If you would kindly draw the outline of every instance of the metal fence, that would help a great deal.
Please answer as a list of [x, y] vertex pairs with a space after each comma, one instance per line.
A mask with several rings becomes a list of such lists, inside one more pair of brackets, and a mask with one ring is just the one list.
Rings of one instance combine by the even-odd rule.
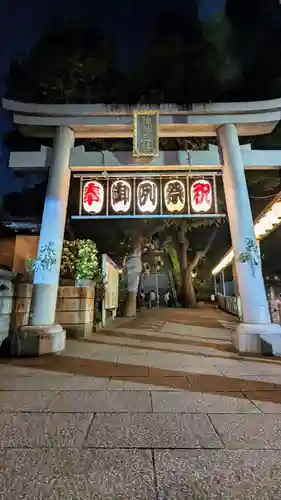
[[270, 300], [268, 301], [269, 305], [269, 308], [271, 317], [271, 321], [274, 323], [280, 324], [281, 322], [281, 305], [280, 300]]
[[240, 298], [238, 298], [235, 296], [225, 296], [219, 293], [216, 295], [216, 299], [220, 308], [242, 319], [242, 315]]
[[[215, 297], [220, 308], [234, 315], [239, 317], [240, 321], [243, 318], [240, 299], [241, 298], [225, 296], [219, 293]], [[268, 300], [270, 314], [271, 316], [271, 321], [274, 323], [281, 324], [281, 304], [280, 300]]]

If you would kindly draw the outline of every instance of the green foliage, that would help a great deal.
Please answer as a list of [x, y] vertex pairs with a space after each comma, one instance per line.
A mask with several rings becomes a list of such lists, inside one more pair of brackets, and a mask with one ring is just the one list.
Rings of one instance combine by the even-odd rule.
[[95, 243], [91, 240], [85, 240], [80, 239], [72, 241], [64, 241], [61, 264], [61, 278], [70, 278], [79, 280], [84, 279], [95, 280], [95, 278], [100, 279], [100, 269], [97, 251]]
[[102, 319], [102, 314], [99, 308], [96, 305], [94, 312], [94, 321], [96, 325], [100, 323], [101, 323]]
[[245, 251], [240, 253], [238, 257], [238, 261], [242, 263], [251, 262], [253, 266], [254, 264], [256, 267], [259, 263], [259, 252], [258, 248], [256, 244], [252, 239], [248, 238], [246, 240]]
[[57, 260], [56, 255], [54, 248], [54, 242], [49, 242], [48, 244], [40, 248], [36, 259], [30, 258], [27, 261], [27, 265], [29, 272], [33, 273], [39, 271], [51, 270], [52, 266], [56, 264]]
[[172, 267], [173, 275], [178, 285], [179, 284], [180, 284], [181, 279], [180, 266], [177, 252], [175, 248], [171, 237], [168, 237], [165, 242], [164, 244], [164, 248], [165, 250], [168, 254], [169, 255]]
[[77, 252], [78, 250], [77, 240], [69, 241], [64, 239], [63, 248], [61, 262], [60, 270], [60, 274], [62, 278], [71, 279], [75, 279], [76, 271]]
[[226, 8], [222, 8], [217, 14], [206, 21], [201, 23], [203, 37], [207, 43], [209, 68], [212, 75], [218, 86], [222, 89], [236, 86], [242, 76], [241, 69], [241, 62], [237, 56], [237, 53], [235, 45], [235, 35], [234, 35], [231, 22], [226, 12]]
[[281, 179], [279, 170], [262, 170], [260, 171], [246, 171], [246, 178], [249, 189], [250, 196], [259, 196], [266, 195], [276, 193], [281, 190]]
[[[81, 24], [77, 21], [71, 25], [54, 26], [33, 50], [28, 58], [12, 64], [7, 84], [9, 96], [21, 100], [24, 92], [24, 99], [31, 102], [84, 103], [101, 101], [106, 92], [110, 101], [118, 78], [118, 72], [113, 61], [114, 53], [114, 44], [110, 38], [102, 35], [96, 26]], [[25, 90], [16, 84], [17, 81], [24, 81], [26, 85]]]
[[231, 0], [223, 2], [215, 14], [202, 19], [201, 13], [201, 0], [188, 3], [183, 16], [179, 10], [162, 8], [155, 17], [150, 41], [134, 65], [121, 72], [117, 54], [115, 50], [117, 43], [112, 37], [103, 35], [91, 18], [82, 23], [78, 20], [71, 24], [56, 26], [41, 40], [28, 57], [12, 65], [7, 84], [8, 94], [12, 98], [25, 101], [86, 103], [100, 102], [121, 104], [177, 102], [187, 106], [194, 102], [226, 101], [263, 99], [281, 96], [281, 77], [279, 61], [281, 56], [280, 6], [277, 1], [253, 0]]
[[194, 286], [198, 292], [199, 293], [199, 297], [201, 296], [205, 296], [205, 297], [210, 295], [213, 289], [213, 282], [211, 281], [203, 280], [199, 279], [195, 279], [194, 282]]
[[27, 272], [31, 275], [33, 275], [35, 271], [35, 263], [36, 259], [34, 258], [28, 258], [26, 262], [26, 264]]
[[61, 264], [60, 274], [62, 278], [77, 280], [81, 280], [85, 279], [94, 281], [95, 287], [95, 300], [98, 302], [104, 299], [105, 291], [105, 276], [102, 270], [97, 250], [96, 245], [92, 240], [77, 239], [72, 241], [64, 241]]
[[118, 301], [118, 305], [119, 313], [121, 310], [125, 300], [127, 287], [127, 277], [126, 273], [123, 273], [119, 275], [119, 290]]
[[208, 240], [210, 235], [212, 232], [214, 227], [222, 224], [222, 219], [198, 219], [166, 220], [163, 227], [163, 234], [164, 240], [171, 241], [178, 255], [180, 241], [184, 238], [187, 246], [190, 251], [190, 259], [199, 250], [203, 248]]
[[99, 267], [95, 273], [94, 282], [95, 280], [95, 297], [96, 301], [100, 301], [104, 299], [106, 288], [106, 277], [101, 268]]
[[97, 254], [96, 244], [91, 240], [77, 240], [77, 249], [76, 272], [76, 280], [86, 279], [95, 280], [99, 268], [99, 264]]

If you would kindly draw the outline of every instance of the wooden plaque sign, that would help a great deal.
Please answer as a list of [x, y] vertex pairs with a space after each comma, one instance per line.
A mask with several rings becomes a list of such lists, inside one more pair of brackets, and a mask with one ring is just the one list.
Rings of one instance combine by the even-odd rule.
[[150, 157], [159, 155], [159, 113], [156, 111], [138, 111], [134, 113], [134, 124], [133, 147], [133, 156], [142, 157]]

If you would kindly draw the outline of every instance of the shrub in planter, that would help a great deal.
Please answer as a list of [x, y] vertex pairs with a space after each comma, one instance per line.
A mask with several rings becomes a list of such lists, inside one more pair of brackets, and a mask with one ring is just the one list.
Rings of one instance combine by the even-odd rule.
[[106, 278], [100, 267], [96, 273], [94, 278], [95, 286], [95, 297], [97, 301], [100, 301], [104, 299], [106, 288]]
[[77, 240], [76, 270], [75, 274], [77, 280], [94, 280], [96, 275], [98, 274], [99, 266], [98, 255], [96, 245], [92, 240]]
[[94, 280], [99, 268], [98, 252], [95, 243], [91, 240], [78, 239], [73, 241], [64, 241], [61, 263], [60, 275], [62, 279], [85, 280]]
[[77, 252], [78, 248], [77, 241], [78, 240], [70, 241], [65, 240], [63, 246], [62, 256], [60, 270], [60, 274], [61, 278], [66, 279], [71, 279], [75, 280], [76, 268]]
[[90, 282], [95, 282], [95, 293], [97, 300], [102, 300], [105, 292], [105, 278], [102, 272], [96, 244], [91, 240], [78, 239], [73, 241], [64, 241], [61, 265], [61, 278], [66, 279], [72, 279], [77, 281], [79, 286], [87, 286], [91, 284]]

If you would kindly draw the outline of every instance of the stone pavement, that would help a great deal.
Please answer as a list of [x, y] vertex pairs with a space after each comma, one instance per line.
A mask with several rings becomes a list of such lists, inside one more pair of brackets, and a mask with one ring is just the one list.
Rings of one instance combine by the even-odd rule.
[[165, 309], [145, 311], [135, 320], [119, 321], [116, 328], [97, 333], [88, 341], [69, 341], [64, 355], [29, 359], [1, 360], [0, 368], [0, 499], [85, 500], [93, 499], [122, 500], [132, 499], [165, 500], [274, 500], [281, 497], [281, 360], [277, 358], [241, 357], [233, 352], [230, 340], [235, 319], [209, 307], [196, 310]]

